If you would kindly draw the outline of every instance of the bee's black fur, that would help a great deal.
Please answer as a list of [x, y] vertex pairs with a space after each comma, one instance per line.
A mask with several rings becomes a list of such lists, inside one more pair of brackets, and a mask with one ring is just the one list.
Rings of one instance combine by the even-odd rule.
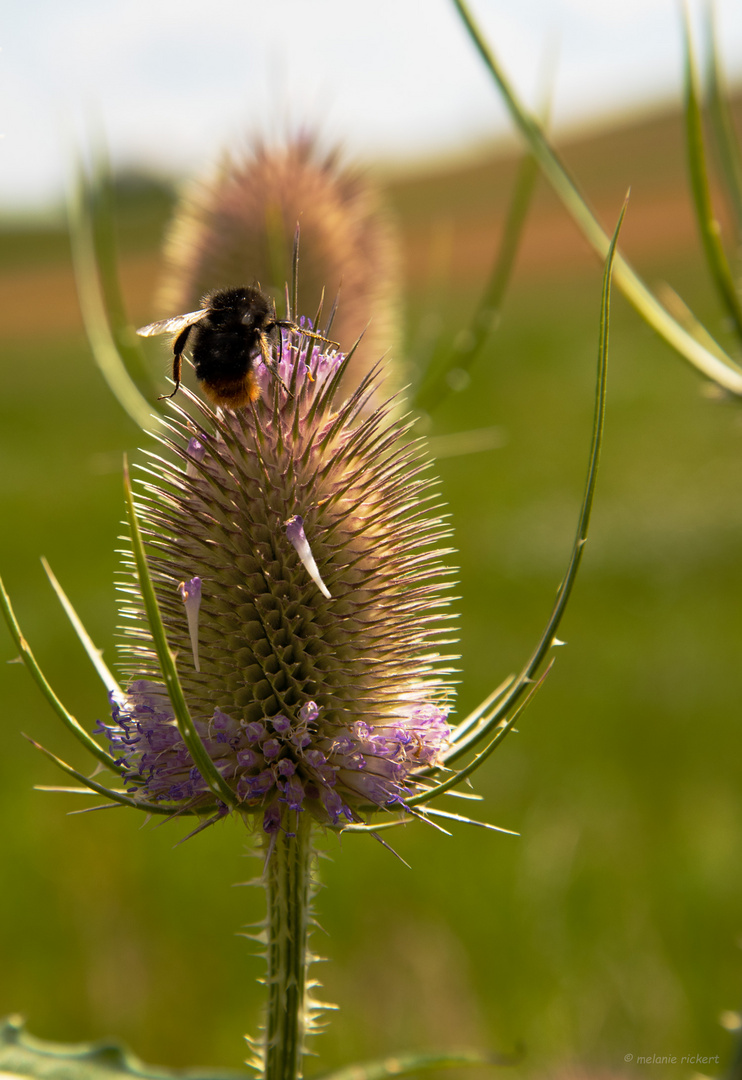
[[[192, 358], [196, 375], [208, 397], [219, 407], [238, 408], [257, 398], [260, 392], [252, 370], [258, 354], [276, 378], [281, 381], [271, 349], [271, 338], [276, 330], [283, 327], [299, 332], [299, 328], [292, 320], [277, 320], [274, 301], [256, 284], [247, 287], [216, 289], [202, 299], [201, 310], [151, 324], [137, 331], [144, 337], [174, 331], [172, 376], [176, 386], [170, 397], [177, 392], [181, 381], [182, 355], [189, 340], [192, 346]], [[309, 329], [300, 331], [307, 336], [327, 341], [322, 335]]]
[[213, 388], [218, 396], [218, 388], [228, 384], [242, 384], [252, 376], [253, 362], [259, 353], [266, 354], [269, 337], [278, 326], [273, 302], [258, 288], [254, 287], [234, 288], [214, 291], [204, 298], [203, 305], [209, 312], [204, 319], [183, 331], [174, 346], [174, 353], [183, 351], [188, 331], [192, 333], [192, 358], [197, 378], [203, 383], [206, 390]]

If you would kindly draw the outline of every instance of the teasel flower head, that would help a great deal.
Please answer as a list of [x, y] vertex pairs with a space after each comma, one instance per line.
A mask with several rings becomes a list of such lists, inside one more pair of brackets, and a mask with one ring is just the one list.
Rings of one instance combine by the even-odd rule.
[[141, 573], [129, 559], [123, 584], [124, 654], [130, 682], [123, 694], [113, 696], [112, 719], [100, 725], [132, 799], [219, 817], [232, 809], [259, 821], [266, 833], [293, 830], [300, 813], [334, 827], [364, 820], [368, 811], [402, 809], [417, 791], [416, 774], [438, 765], [449, 744], [448, 712], [453, 690], [447, 607], [452, 574], [440, 545], [451, 535], [437, 505], [421, 443], [409, 439], [408, 424], [391, 418], [392, 402], [369, 411], [378, 373], [371, 375], [344, 401], [337, 392], [348, 358], [300, 332], [283, 330], [276, 377], [260, 359], [254, 365], [261, 396], [245, 409], [213, 412], [194, 396], [188, 413], [176, 405], [167, 443], [172, 461], [155, 455], [137, 501], [137, 512], [162, 621], [194, 730], [222, 783], [218, 786], [198, 764], [182, 735], [142, 603]]
[[202, 296], [209, 290], [255, 281], [278, 299], [290, 274], [294, 233], [299, 222], [302, 238], [302, 304], [304, 311], [316, 311], [322, 294], [341, 295], [332, 335], [346, 348], [364, 334], [343, 372], [343, 391], [352, 392], [376, 359], [388, 350], [393, 358], [389, 373], [397, 390], [406, 379], [400, 369], [399, 255], [393, 221], [370, 179], [343, 162], [340, 150], [323, 151], [314, 135], [300, 133], [278, 144], [256, 141], [245, 155], [226, 154], [210, 175], [193, 181], [184, 189], [167, 236], [164, 251], [165, 268], [156, 307], [164, 317], [197, 308]]
[[395, 822], [413, 816], [471, 821], [431, 803], [469, 779], [506, 737], [550, 670], [537, 674], [553, 645], [581, 562], [592, 508], [605, 412], [610, 273], [623, 211], [609, 250], [604, 275], [593, 431], [585, 489], [569, 563], [543, 634], [517, 677], [509, 677], [449, 732], [447, 718], [453, 688], [445, 612], [451, 573], [440, 545], [450, 534], [438, 511], [419, 442], [409, 441], [409, 425], [395, 413], [393, 399], [377, 404], [378, 371], [373, 370], [348, 397], [341, 383], [351, 359], [330, 347], [329, 326], [319, 333], [296, 317], [295, 288], [277, 350], [249, 358], [259, 393], [240, 409], [213, 411], [183, 387], [166, 438], [170, 458], [154, 457], [136, 508], [127, 477], [126, 491], [133, 559], [127, 563], [125, 655], [130, 683], [122, 689], [104, 662], [48, 567], [47, 572], [82, 643], [112, 697], [112, 720], [98, 725], [111, 747], [110, 753], [72, 716], [48, 684], [19, 625], [1, 581], [0, 608], [24, 663], [58, 716], [102, 765], [124, 780], [127, 788], [107, 788], [39, 747], [84, 788], [153, 814], [207, 816], [200, 828], [233, 810], [255, 820], [274, 838], [314, 820], [349, 831], [367, 830], [365, 815], [375, 810], [402, 810]]

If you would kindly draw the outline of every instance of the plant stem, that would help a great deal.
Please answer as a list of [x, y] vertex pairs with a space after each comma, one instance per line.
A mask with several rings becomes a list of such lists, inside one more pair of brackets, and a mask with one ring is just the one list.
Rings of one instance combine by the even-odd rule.
[[265, 1080], [299, 1080], [302, 1076], [302, 1060], [305, 1034], [310, 1023], [307, 980], [307, 970], [310, 959], [307, 948], [312, 896], [312, 861], [311, 818], [306, 812], [297, 815], [296, 833], [292, 837], [280, 830], [275, 834], [266, 869], [266, 880], [268, 911], [267, 920], [268, 1007], [265, 1028]]

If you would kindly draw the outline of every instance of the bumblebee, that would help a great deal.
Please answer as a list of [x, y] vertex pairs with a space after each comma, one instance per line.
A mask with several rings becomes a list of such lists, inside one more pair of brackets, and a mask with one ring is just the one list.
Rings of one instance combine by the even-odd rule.
[[192, 359], [196, 375], [205, 393], [215, 405], [231, 409], [237, 409], [258, 398], [260, 391], [254, 372], [254, 363], [259, 354], [268, 368], [284, 387], [271, 351], [272, 337], [276, 331], [285, 328], [325, 340], [314, 331], [302, 330], [292, 320], [280, 320], [276, 317], [275, 304], [257, 285], [213, 290], [202, 299], [200, 310], [152, 323], [137, 330], [138, 335], [145, 337], [174, 332], [172, 376], [176, 386], [171, 394], [161, 396], [172, 398], [181, 386], [182, 355], [190, 337]]

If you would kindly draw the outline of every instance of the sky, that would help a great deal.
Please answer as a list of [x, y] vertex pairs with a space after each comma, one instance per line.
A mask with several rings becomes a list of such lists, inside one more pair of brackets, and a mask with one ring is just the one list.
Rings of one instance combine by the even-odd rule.
[[[6, 0], [0, 22], [0, 212], [5, 218], [61, 202], [74, 155], [102, 131], [115, 163], [172, 175], [201, 175], [225, 147], [242, 147], [256, 134], [270, 138], [301, 126], [317, 128], [328, 145], [341, 142], [354, 159], [405, 163], [460, 150], [513, 131], [507, 115], [449, 0], [64, 0]], [[544, 71], [552, 70], [554, 124], [557, 129], [590, 123], [653, 103], [678, 99], [682, 74], [681, 5], [674, 0], [469, 0], [473, 12], [519, 93], [535, 108], [543, 97]], [[742, 80], [742, 1], [716, 0], [715, 10], [724, 66], [730, 80]], [[691, 15], [700, 42], [705, 0], [690, 0]]]

